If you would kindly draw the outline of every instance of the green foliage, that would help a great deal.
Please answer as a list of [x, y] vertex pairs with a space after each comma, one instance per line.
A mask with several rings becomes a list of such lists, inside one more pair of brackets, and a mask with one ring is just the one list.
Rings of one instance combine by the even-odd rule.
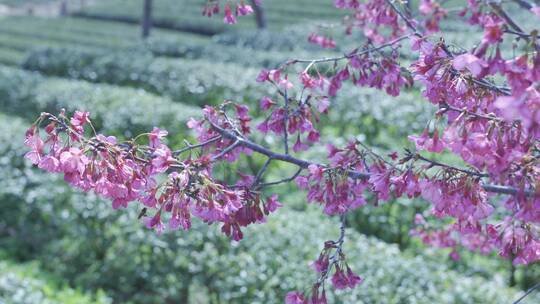
[[[60, 18], [18, 17], [8, 17], [0, 19], [0, 46], [10, 46], [10, 39], [16, 42], [27, 42], [26, 50], [48, 46], [61, 46], [80, 49], [108, 50], [124, 48], [140, 44], [144, 41], [140, 36], [140, 26], [114, 22], [100, 21], [66, 17]], [[152, 33], [152, 39], [176, 40], [178, 42], [202, 43], [210, 39], [192, 34], [158, 29], [154, 29]]]
[[102, 304], [111, 303], [109, 298], [100, 290], [94, 295], [64, 286], [60, 286], [58, 279], [42, 272], [37, 263], [15, 264], [4, 261], [0, 261], [0, 303], [11, 304], [33, 304], [37, 303], [44, 304]]
[[[26, 52], [47, 47], [52, 48], [66, 48], [75, 49], [87, 52], [101, 52], [139, 46], [145, 41], [140, 38], [140, 26], [113, 22], [89, 20], [77, 18], [46, 18], [17, 16], [0, 18], [0, 64], [17, 65], [21, 63]], [[152, 30], [152, 39], [166, 41], [171, 44], [203, 44], [210, 41], [209, 38], [187, 33], [169, 31], [165, 30], [156, 29]]]
[[255, 81], [258, 70], [242, 67], [238, 65], [198, 60], [189, 60], [155, 57], [149, 52], [138, 51], [113, 53], [100, 55], [87, 52], [80, 52], [76, 50], [56, 49], [47, 49], [31, 53], [23, 64], [26, 69], [38, 71], [49, 75], [64, 76], [82, 79], [94, 82], [103, 82], [120, 85], [132, 86], [145, 89], [152, 92], [169, 96], [173, 99], [201, 105], [221, 103], [225, 97], [237, 101], [249, 101], [261, 96], [261, 88]]
[[266, 31], [256, 31], [252, 30], [236, 31], [227, 32], [217, 35], [212, 38], [216, 43], [224, 45], [241, 47], [252, 50], [268, 50], [281, 51], [283, 52], [297, 50], [302, 48], [306, 48], [314, 50], [320, 50], [320, 47], [307, 43], [307, 38], [308, 33], [305, 31], [300, 32], [290, 29], [286, 29], [279, 32], [264, 30]]
[[0, 64], [12, 65], [16, 65], [21, 64], [24, 58], [24, 54], [16, 50], [10, 49], [0, 48]]
[[6, 96], [0, 100], [0, 109], [5, 112], [23, 116], [29, 120], [33, 120], [41, 111], [56, 113], [65, 108], [69, 113], [78, 110], [86, 110], [91, 112], [91, 116], [96, 127], [109, 134], [119, 135], [125, 137], [130, 137], [143, 132], [149, 132], [153, 126], [159, 126], [169, 131], [174, 142], [179, 142], [186, 133], [186, 122], [190, 117], [199, 116], [201, 112], [198, 108], [174, 102], [167, 98], [153, 95], [140, 90], [101, 84], [94, 84], [83, 81], [68, 80], [44, 77], [36, 73], [0, 66], [0, 96]]
[[[144, 46], [156, 56], [160, 56], [177, 57], [189, 59], [210, 59], [213, 61], [259, 67], [274, 68], [283, 63], [290, 58], [290, 54], [282, 51], [275, 50], [271, 50], [263, 52], [254, 52], [240, 43], [228, 45], [223, 44], [220, 40], [210, 43], [192, 43], [190, 44], [185, 42], [179, 43], [175, 40], [153, 39], [149, 39]], [[312, 53], [308, 54], [306, 51], [298, 50], [295, 54], [300, 57], [307, 58], [310, 56], [317, 56]], [[220, 37], [223, 35], [219, 35], [215, 37]]]

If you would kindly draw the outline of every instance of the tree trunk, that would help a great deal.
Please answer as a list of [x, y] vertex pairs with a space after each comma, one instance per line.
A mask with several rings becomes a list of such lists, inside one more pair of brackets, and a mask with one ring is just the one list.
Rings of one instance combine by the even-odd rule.
[[263, 7], [256, 4], [256, 0], [251, 0], [251, 3], [254, 10], [256, 20], [257, 28], [260, 29], [265, 29], [267, 24], [266, 25], [266, 20]]
[[147, 38], [150, 34], [150, 30], [152, 25], [152, 16], [151, 18], [152, 12], [152, 0], [144, 0], [143, 13], [141, 25], [142, 27], [142, 36], [143, 38]]
[[66, 16], [67, 14], [67, 0], [66, 2], [65, 0], [61, 2], [60, 7], [60, 15], [62, 16]]

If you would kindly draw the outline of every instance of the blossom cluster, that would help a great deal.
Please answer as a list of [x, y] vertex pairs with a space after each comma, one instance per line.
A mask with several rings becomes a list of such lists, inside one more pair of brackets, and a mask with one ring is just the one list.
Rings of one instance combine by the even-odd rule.
[[[201, 148], [211, 152], [199, 157], [190, 156], [183, 160], [178, 157], [180, 153], [190, 151], [194, 147], [190, 146], [182, 151], [172, 151], [163, 141], [168, 132], [155, 128], [149, 133], [140, 135], [139, 139], [146, 136], [149, 144], [143, 145], [134, 140], [121, 143], [114, 137], [100, 134], [85, 137], [85, 126], [92, 126], [88, 112], [76, 112], [69, 120], [63, 112], [57, 117], [44, 112], [35, 124], [27, 131], [25, 143], [30, 150], [25, 157], [42, 169], [52, 173], [62, 173], [66, 182], [75, 187], [84, 191], [92, 190], [99, 195], [111, 200], [113, 208], [126, 208], [130, 202], [137, 202], [155, 214], [145, 217], [146, 226], [160, 232], [166, 227], [163, 223], [167, 218], [169, 229], [190, 229], [193, 215], [208, 223], [222, 223], [222, 232], [236, 240], [240, 240], [243, 236], [240, 228], [256, 222], [262, 222], [267, 215], [282, 206], [275, 194], [264, 200], [259, 193], [252, 190], [253, 176], [244, 176], [233, 186], [229, 186], [217, 180], [212, 176], [213, 164], [217, 159], [234, 159], [237, 155], [237, 151], [227, 153], [222, 147], [227, 145], [227, 140], [213, 135]], [[215, 111], [208, 107], [206, 118], [217, 124], [225, 125], [225, 121], [220, 121]], [[239, 117], [246, 119], [244, 107], [239, 106]], [[46, 123], [44, 139], [40, 133], [42, 123]]]
[[[246, 16], [252, 14], [254, 11], [252, 6], [245, 3], [245, 0], [235, 1], [232, 5], [230, 0], [226, 0], [224, 7], [223, 6], [224, 17], [223, 22], [229, 24], [236, 24], [238, 16]], [[204, 16], [211, 17], [216, 14], [219, 14], [221, 9], [220, 2], [219, 0], [208, 0], [203, 8], [202, 15]], [[261, 6], [262, 4], [262, 0], [256, 0], [254, 5]]]
[[330, 280], [332, 285], [336, 290], [340, 290], [349, 288], [352, 289], [363, 282], [363, 279], [352, 270], [347, 263], [342, 248], [344, 237], [344, 231], [342, 228], [342, 233], [339, 240], [335, 241], [327, 241], [317, 260], [312, 263], [312, 268], [319, 276], [318, 280], [313, 285], [308, 294], [297, 291], [289, 292], [285, 299], [285, 304], [328, 304], [326, 295], [325, 282], [332, 272], [333, 273]]

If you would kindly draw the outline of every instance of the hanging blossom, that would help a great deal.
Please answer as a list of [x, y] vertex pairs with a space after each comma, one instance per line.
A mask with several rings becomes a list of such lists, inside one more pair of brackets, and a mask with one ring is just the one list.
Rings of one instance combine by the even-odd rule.
[[[388, 6], [386, 0], [371, 0], [363, 2], [356, 0], [336, 0], [334, 5], [338, 8], [354, 11], [352, 15], [347, 17], [345, 21], [347, 29], [347, 33], [351, 32], [353, 28], [360, 28], [365, 36], [373, 43], [379, 44], [398, 37], [406, 31], [406, 26], [399, 22], [399, 16], [392, 8]], [[389, 31], [389, 35], [384, 33]]]
[[[312, 95], [308, 95], [305, 99], [299, 98], [294, 98], [291, 92], [294, 87], [293, 81], [289, 80], [288, 75], [282, 75], [282, 71], [278, 69], [272, 70], [262, 70], [257, 77], [257, 81], [261, 83], [269, 83], [273, 85], [279, 93], [275, 102], [270, 96], [264, 96], [260, 101], [260, 106], [263, 111], [270, 112], [263, 121], [257, 126], [257, 130], [265, 134], [270, 132], [275, 134], [284, 136], [286, 134], [295, 137], [295, 142], [293, 146], [293, 151], [296, 152], [307, 150], [310, 146], [305, 142], [313, 143], [318, 142], [320, 137], [320, 132], [314, 127], [319, 121], [319, 114], [326, 113], [329, 106], [329, 100], [324, 96], [317, 96], [312, 99]], [[324, 79], [314, 80], [309, 75], [305, 74], [301, 78], [302, 83], [308, 84], [311, 89], [320, 88], [324, 88]], [[287, 99], [281, 103], [277, 99]]]
[[323, 35], [319, 35], [315, 33], [311, 33], [308, 38], [308, 42], [319, 45], [323, 48], [335, 48], [336, 46], [335, 42], [331, 37]]
[[345, 219], [342, 215], [341, 220], [341, 231], [339, 239], [335, 241], [326, 241], [323, 249], [316, 260], [311, 265], [313, 270], [317, 273], [318, 277], [316, 281], [308, 292], [304, 293], [297, 291], [290, 292], [285, 296], [285, 304], [324, 304], [328, 303], [326, 295], [326, 282], [329, 278], [333, 288], [337, 290], [352, 289], [363, 282], [363, 279], [352, 270], [348, 264], [342, 247], [344, 242], [345, 234]]
[[[235, 24], [237, 21], [237, 17], [241, 16], [245, 16], [249, 15], [253, 13], [253, 9], [251, 5], [245, 3], [245, 0], [235, 1], [230, 0], [226, 0], [223, 9], [224, 15], [223, 22], [229, 24]], [[220, 2], [219, 0], [208, 0], [203, 8], [202, 15], [204, 16], [211, 17], [216, 14], [219, 14], [221, 9]], [[262, 0], [256, 0], [254, 5], [261, 6], [262, 4]]]
[[440, 21], [446, 17], [448, 13], [446, 9], [442, 8], [442, 7], [438, 2], [431, 0], [421, 0], [419, 4], [419, 12], [427, 18], [423, 21], [423, 25], [426, 30], [426, 34], [428, 34], [441, 31], [439, 25]]

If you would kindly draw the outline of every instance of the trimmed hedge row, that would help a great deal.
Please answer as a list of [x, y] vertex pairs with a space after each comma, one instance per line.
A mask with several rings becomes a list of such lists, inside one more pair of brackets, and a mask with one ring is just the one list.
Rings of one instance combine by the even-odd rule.
[[0, 64], [12, 65], [16, 66], [22, 63], [25, 57], [24, 53], [21, 52], [13, 49], [7, 48], [0, 48]]
[[175, 100], [201, 105], [221, 103], [226, 98], [241, 101], [248, 101], [261, 97], [261, 86], [257, 84], [255, 80], [258, 70], [237, 65], [215, 62], [154, 57], [151, 52], [137, 51], [126, 51], [109, 54], [102, 54], [66, 49], [46, 49], [41, 51], [33, 52], [26, 58], [23, 67], [30, 70], [39, 71], [45, 74], [127, 86], [132, 86], [156, 93], [169, 96]]
[[139, 90], [102, 84], [94, 84], [83, 81], [61, 79], [44, 77], [37, 73], [0, 66], [0, 110], [11, 114], [20, 115], [30, 120], [35, 120], [41, 111], [56, 113], [63, 107], [70, 112], [77, 110], [86, 110], [91, 112], [91, 116], [96, 126], [105, 132], [128, 137], [143, 132], [148, 132], [154, 125], [167, 129], [176, 143], [185, 133], [186, 128], [185, 124], [190, 117], [199, 116], [201, 112], [199, 108], [174, 102], [167, 98], [158, 96]]
[[[254, 226], [245, 230], [245, 239], [238, 243], [232, 243], [223, 237], [218, 228], [195, 221], [192, 231], [157, 234], [144, 228], [136, 219], [138, 210], [133, 206], [125, 210], [113, 211], [108, 202], [73, 191], [56, 176], [34, 170], [21, 157], [25, 149], [15, 138], [23, 138], [27, 124], [19, 119], [0, 116], [0, 173], [3, 177], [0, 181], [0, 228], [0, 243], [11, 255], [40, 261], [45, 269], [79, 286], [91, 290], [103, 289], [118, 302], [147, 303], [151, 302], [244, 303], [282, 303], [286, 291], [304, 288], [314, 276], [309, 266], [325, 240], [335, 238], [338, 233], [338, 221], [322, 216], [318, 208], [297, 212], [285, 207], [269, 219], [268, 223]], [[509, 303], [516, 298], [516, 291], [505, 287], [502, 278], [495, 274], [490, 282], [477, 277], [461, 276], [437, 261], [424, 260], [421, 255], [413, 258], [402, 255], [397, 247], [348, 231], [347, 236], [346, 251], [353, 267], [366, 279], [363, 285], [353, 291], [345, 291], [331, 296], [337, 303]], [[530, 304], [538, 298], [531, 297]]]
[[[286, 60], [291, 59], [291, 54], [275, 48], [271, 48], [267, 51], [261, 52], [254, 52], [248, 48], [240, 44], [234, 44], [228, 45], [221, 42], [219, 37], [226, 37], [221, 35], [214, 36], [214, 41], [209, 43], [189, 43], [184, 42], [180, 43], [176, 40], [156, 39], [150, 39], [143, 45], [156, 56], [163, 56], [184, 58], [191, 59], [203, 59], [220, 62], [229, 63], [235, 63], [239, 65], [246, 66], [273, 68], [285, 62]], [[327, 53], [308, 52], [302, 49], [298, 49], [294, 54], [295, 58], [306, 58], [322, 56]], [[263, 44], [260, 48], [264, 48]]]
[[[0, 19], [0, 33], [17, 37], [23, 37], [27, 39], [35, 38], [39, 38], [44, 42], [51, 40], [58, 40], [78, 44], [86, 42], [96, 42], [100, 45], [107, 45], [113, 47], [118, 47], [137, 44], [143, 41], [140, 35], [140, 27], [137, 25], [132, 25], [114, 22], [96, 21], [77, 18], [61, 17], [63, 18], [47, 18], [31, 16], [18, 16], [14, 17], [7, 17]], [[158, 29], [154, 29], [151, 36], [155, 39], [177, 39], [178, 41], [203, 42], [210, 39], [192, 34]]]
[[103, 292], [99, 292], [95, 295], [88, 294], [68, 287], [62, 287], [56, 282], [52, 282], [50, 276], [41, 271], [36, 263], [29, 263], [22, 265], [0, 261], [0, 303], [13, 304], [33, 304], [37, 303], [44, 304], [104, 304], [111, 303], [110, 299], [106, 297]]

